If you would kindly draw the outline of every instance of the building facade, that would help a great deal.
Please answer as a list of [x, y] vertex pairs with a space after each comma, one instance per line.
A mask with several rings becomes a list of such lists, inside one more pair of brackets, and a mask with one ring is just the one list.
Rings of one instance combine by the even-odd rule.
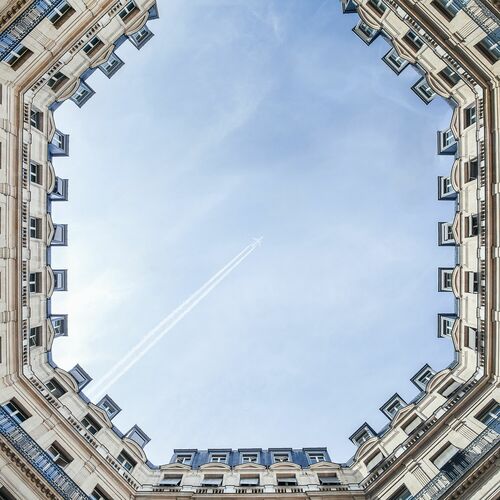
[[139, 49], [154, 36], [149, 26], [159, 14], [155, 0], [3, 0], [0, 4], [0, 412], [0, 499], [161, 499], [187, 497], [313, 498], [403, 500], [429, 500], [449, 498], [494, 499], [500, 495], [499, 323], [500, 319], [500, 163], [497, 156], [500, 137], [500, 26], [498, 5], [484, 0], [341, 0], [342, 11], [356, 18], [353, 31], [368, 45], [378, 36], [384, 37], [391, 47], [383, 59], [397, 75], [411, 64], [422, 75], [411, 88], [426, 104], [436, 98], [446, 98], [453, 110], [449, 128], [437, 132], [437, 153], [450, 157], [450, 175], [438, 178], [438, 199], [455, 204], [455, 219], [438, 224], [438, 245], [456, 246], [456, 263], [438, 269], [438, 290], [455, 295], [455, 309], [437, 315], [437, 334], [453, 343], [456, 357], [447, 368], [437, 373], [427, 364], [411, 378], [416, 388], [415, 398], [407, 403], [397, 393], [381, 406], [388, 425], [377, 431], [365, 422], [349, 437], [358, 448], [349, 463], [333, 463], [326, 449], [247, 449], [175, 450], [170, 462], [159, 467], [149, 462], [143, 448], [150, 438], [137, 425], [123, 433], [112, 424], [121, 408], [107, 395], [94, 404], [83, 393], [91, 378], [79, 364], [67, 372], [56, 366], [51, 357], [52, 344], [69, 333], [71, 323], [64, 311], [51, 311], [51, 294], [66, 289], [67, 271], [51, 267], [51, 247], [68, 244], [68, 228], [64, 221], [52, 221], [51, 204], [68, 199], [68, 181], [57, 176], [51, 159], [69, 154], [69, 136], [57, 128], [52, 114], [59, 104], [69, 98], [81, 107], [95, 93], [85, 80], [97, 69], [110, 78], [125, 64], [114, 51], [122, 43], [129, 42]]

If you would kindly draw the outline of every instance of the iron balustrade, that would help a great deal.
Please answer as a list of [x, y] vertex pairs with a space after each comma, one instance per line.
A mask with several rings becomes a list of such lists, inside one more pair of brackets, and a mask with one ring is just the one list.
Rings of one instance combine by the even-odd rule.
[[8, 412], [2, 407], [0, 407], [0, 433], [43, 477], [65, 500], [89, 500], [89, 498], [67, 474], [53, 460], [49, 454], [40, 447]]
[[497, 418], [465, 448], [456, 453], [441, 469], [438, 475], [433, 479], [419, 492], [410, 498], [410, 500], [436, 500], [440, 498], [476, 464], [489, 452], [500, 445], [500, 418]]
[[66, 0], [36, 0], [19, 15], [0, 35], [0, 60], [3, 60], [44, 18]]

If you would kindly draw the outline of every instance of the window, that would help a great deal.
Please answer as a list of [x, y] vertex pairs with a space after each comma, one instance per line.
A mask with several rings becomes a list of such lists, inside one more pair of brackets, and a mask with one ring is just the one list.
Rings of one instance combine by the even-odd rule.
[[60, 445], [55, 442], [47, 449], [47, 452], [55, 463], [60, 467], [64, 469], [73, 459], [60, 447]]
[[61, 72], [57, 72], [48, 80], [47, 85], [52, 91], [57, 92], [63, 85], [63, 84], [69, 80], [69, 78]]
[[377, 452], [370, 456], [365, 463], [366, 467], [369, 472], [373, 471], [373, 469], [383, 461], [384, 457], [382, 452], [381, 451], [377, 451]]
[[403, 69], [408, 65], [408, 61], [398, 55], [397, 51], [393, 47], [382, 59], [396, 74], [400, 74]]
[[310, 463], [316, 463], [320, 462], [325, 461], [325, 453], [323, 452], [307, 452], [308, 460], [309, 458]]
[[133, 34], [129, 37], [131, 41], [138, 49], [142, 48], [149, 39], [152, 38], [153, 34], [146, 25], [144, 27], [140, 29], [140, 30]]
[[62, 25], [65, 21], [74, 11], [70, 4], [65, 0], [63, 0], [61, 4], [60, 2], [47, 16], [51, 23], [57, 28]]
[[382, 14], [387, 10], [387, 6], [385, 4], [382, 0], [368, 0], [368, 5], [370, 6], [376, 11], [380, 14]]
[[125, 434], [125, 437], [133, 441], [137, 444], [142, 448], [150, 441], [150, 439], [139, 426], [135, 425]]
[[159, 484], [163, 486], [171, 486], [173, 487], [180, 486], [182, 479], [182, 475], [165, 475], [163, 479], [161, 480]]
[[32, 217], [30, 217], [30, 236], [31, 238], [40, 239], [42, 238], [42, 227], [41, 222], [42, 222], [40, 218]]
[[466, 272], [466, 292], [469, 293], [478, 293], [479, 277], [477, 272], [476, 272], [468, 271], [470, 272]]
[[479, 232], [479, 218], [478, 214], [474, 214], [469, 216], [465, 218], [466, 233], [466, 237], [470, 237], [477, 236]]
[[258, 453], [242, 453], [241, 456], [241, 462], [244, 463], [258, 463]]
[[433, 376], [435, 372], [430, 366], [426, 364], [411, 378], [412, 383], [418, 387], [421, 391], [425, 390], [426, 386], [429, 381]]
[[439, 319], [438, 333], [439, 337], [449, 337], [451, 334], [455, 320], [455, 316], [443, 315], [439, 314], [441, 315], [438, 315]]
[[131, 472], [135, 466], [137, 464], [127, 452], [123, 450], [119, 455], [118, 454], [117, 460], [126, 471]]
[[98, 424], [94, 418], [88, 414], [81, 421], [83, 427], [89, 432], [93, 435], [97, 434], [98, 431], [102, 429], [102, 426]]
[[53, 378], [46, 383], [46, 386], [49, 391], [54, 397], [59, 398], [64, 394], [66, 393], [66, 390]]
[[75, 93], [71, 96], [71, 100], [76, 103], [78, 107], [82, 107], [95, 93], [95, 92], [89, 85], [82, 81], [79, 86]]
[[97, 36], [91, 39], [83, 48], [83, 52], [89, 57], [90, 57], [98, 51], [104, 44]]
[[192, 454], [177, 454], [176, 457], [176, 462], [179, 463], [186, 465], [191, 465], [193, 456]]
[[4, 60], [7, 64], [15, 70], [23, 64], [28, 58], [32, 53], [29, 49], [21, 44], [19, 44], [13, 49], [8, 53]]
[[30, 166], [30, 178], [31, 182], [40, 185], [42, 184], [42, 167], [41, 165], [31, 161]]
[[475, 417], [484, 424], [488, 426], [499, 421], [500, 417], [500, 405], [497, 401], [493, 401], [483, 410]]
[[40, 326], [36, 326], [38, 327], [34, 327], [30, 328], [29, 341], [29, 346], [32, 347], [39, 346], [41, 345], [41, 341], [42, 327]]
[[375, 433], [371, 427], [365, 422], [362, 426], [355, 431], [349, 438], [355, 445], [361, 446], [365, 442], [375, 435]]
[[272, 454], [273, 460], [274, 463], [287, 462], [291, 461], [290, 460], [290, 456], [288, 452], [281, 453], [277, 452]]
[[43, 130], [43, 113], [33, 108], [31, 109], [30, 118], [30, 122], [31, 126], [41, 131]]
[[[439, 176], [438, 179], [439, 186], [438, 199], [442, 200], [445, 199], [455, 199], [457, 194], [453, 187], [450, 176]], [[447, 145], [443, 147], [450, 147]], [[454, 142], [454, 137], [453, 140]]]
[[454, 245], [455, 241], [453, 232], [452, 223], [440, 222], [439, 225], [439, 245]]
[[240, 477], [240, 486], [249, 487], [259, 486], [260, 478], [258, 475], [243, 475], [241, 476]]
[[472, 125], [476, 122], [476, 107], [474, 106], [470, 106], [464, 110], [464, 124], [465, 128], [466, 128]]
[[451, 379], [439, 392], [441, 393], [440, 394], [447, 398], [454, 394], [455, 392], [462, 384], [454, 379]]
[[93, 380], [88, 373], [77, 363], [69, 372], [76, 382], [78, 386], [78, 390], [81, 390]]
[[51, 242], [50, 243], [51, 246], [66, 246], [67, 244], [67, 224], [54, 224], [54, 234]]
[[451, 87], [453, 87], [459, 82], [460, 78], [460, 77], [457, 73], [447, 66], [438, 73], [444, 81], [448, 83]]
[[460, 450], [449, 442], [445, 447], [440, 450], [438, 454], [431, 458], [431, 462], [439, 469], [440, 469]]
[[375, 39], [378, 32], [374, 29], [364, 23], [361, 21], [353, 28], [353, 32], [357, 35], [368, 45]]
[[42, 277], [40, 272], [36, 272], [38, 273], [30, 273], [29, 278], [29, 287], [30, 293], [41, 293]]
[[67, 335], [67, 315], [59, 315], [55, 316], [51, 316], [51, 322], [53, 326], [55, 335], [55, 337]]
[[67, 289], [67, 270], [58, 270], [54, 269], [53, 271], [54, 279], [54, 290], [57, 291], [66, 291]]
[[277, 477], [277, 485], [280, 486], [296, 486], [297, 484], [297, 480], [295, 475], [294, 474], [290, 475], [280, 475], [280, 473]]
[[466, 326], [464, 330], [464, 342], [465, 346], [474, 350], [478, 349], [477, 348], [478, 343], [477, 332], [474, 328], [468, 327]]
[[121, 410], [119, 406], [107, 395], [105, 395], [97, 404], [97, 406], [103, 410], [107, 414], [110, 419], [114, 418]]
[[212, 453], [214, 454], [210, 454], [210, 462], [215, 463], [227, 463], [228, 456], [227, 453]]
[[205, 487], [219, 487], [222, 485], [223, 477], [222, 475], [205, 475], [202, 480], [202, 481], [201, 485]]
[[397, 395], [396, 395], [388, 401], [381, 409], [384, 414], [390, 419], [394, 418], [398, 411], [405, 406], [405, 402]]
[[69, 151], [69, 136], [66, 134], [64, 134], [58, 130], [56, 130], [51, 142], [49, 146], [50, 152], [53, 156], [67, 156]]
[[111, 498], [104, 493], [103, 492], [98, 486], [96, 486], [90, 495], [90, 499], [93, 500], [111, 500]]
[[432, 0], [431, 5], [437, 9], [447, 20], [451, 20], [458, 12], [461, 8], [460, 4], [455, 0]]
[[63, 179], [56, 176], [54, 187], [52, 191], [49, 195], [52, 201], [67, 201], [68, 197], [68, 179]]
[[402, 486], [392, 495], [387, 499], [390, 500], [409, 500], [413, 497], [409, 491], [406, 487], [407, 486]]
[[124, 21], [132, 14], [136, 12], [138, 12], [138, 10], [137, 6], [134, 1], [131, 1], [127, 3], [127, 4], [119, 13], [119, 17]]
[[469, 182], [478, 178], [478, 160], [476, 157], [475, 159], [471, 159], [467, 162], [465, 164], [465, 182]]
[[109, 78], [115, 74], [124, 64], [124, 63], [116, 54], [112, 53], [111, 54], [106, 62], [102, 63], [99, 67], [104, 74]]
[[420, 425], [423, 421], [419, 416], [416, 416], [408, 422], [403, 428], [403, 430], [406, 434], [411, 435]]
[[7, 412], [17, 423], [21, 423], [28, 419], [30, 416], [15, 400], [11, 400], [3, 405], [2, 406]]
[[414, 32], [411, 30], [405, 34], [403, 38], [407, 43], [413, 50], [418, 52], [422, 47], [424, 44], [423, 40]]
[[494, 63], [500, 60], [500, 45], [498, 41], [500, 34], [500, 29], [496, 29], [491, 35], [487, 36], [480, 41], [475, 47], [492, 63]]
[[337, 475], [332, 473], [333, 474], [318, 474], [318, 477], [320, 485], [324, 486], [328, 486], [339, 485], [340, 481]]
[[447, 129], [449, 130], [443, 131], [441, 136], [442, 144], [442, 150], [446, 149], [450, 146], [456, 142], [455, 138], [451, 129]]
[[425, 104], [429, 104], [436, 94], [429, 85], [424, 77], [419, 80], [416, 84], [411, 87], [412, 89], [420, 98]]
[[438, 290], [441, 291], [452, 291], [452, 277], [453, 269], [447, 268], [440, 268], [439, 271], [439, 281]]

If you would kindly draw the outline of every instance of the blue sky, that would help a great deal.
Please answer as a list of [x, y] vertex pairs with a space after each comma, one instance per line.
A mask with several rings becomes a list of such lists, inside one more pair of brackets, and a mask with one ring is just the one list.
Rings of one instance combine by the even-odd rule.
[[117, 51], [126, 64], [110, 81], [97, 71], [88, 82], [98, 93], [80, 110], [69, 100], [56, 112], [57, 127], [70, 134], [70, 157], [54, 160], [58, 176], [70, 178], [70, 202], [52, 205], [54, 222], [69, 223], [69, 248], [53, 250], [53, 267], [69, 269], [69, 292], [54, 294], [53, 312], [69, 312], [69, 337], [54, 342], [54, 361], [67, 370], [78, 362], [97, 380], [142, 337], [256, 236], [264, 236], [264, 243], [108, 392], [124, 410], [114, 421], [124, 432], [137, 422], [152, 439], [146, 450], [153, 463], [167, 463], [174, 448], [327, 446], [334, 461], [346, 461], [355, 451], [347, 438], [365, 419], [377, 430], [387, 422], [378, 409], [395, 391], [409, 401], [417, 394], [409, 379], [425, 362], [440, 370], [454, 359], [451, 342], [436, 337], [436, 313], [453, 310], [452, 296], [437, 292], [437, 266], [453, 264], [452, 250], [437, 247], [437, 222], [453, 219], [453, 204], [437, 200], [437, 176], [449, 172], [451, 160], [436, 155], [435, 131], [448, 126], [452, 109], [441, 99], [426, 107], [410, 89], [419, 76], [409, 67], [398, 78], [380, 59], [390, 48], [381, 38], [368, 48], [351, 31], [358, 16], [342, 16], [339, 2], [308, 0], [194, 0], [161, 2], [160, 19], [149, 24], [156, 36], [139, 52], [129, 43]]

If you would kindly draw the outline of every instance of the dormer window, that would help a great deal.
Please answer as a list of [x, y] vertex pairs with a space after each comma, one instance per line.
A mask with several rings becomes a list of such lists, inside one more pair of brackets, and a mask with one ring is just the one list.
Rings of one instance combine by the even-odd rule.
[[135, 33], [129, 36], [130, 40], [137, 49], [141, 49], [153, 36], [153, 34], [146, 25]]
[[127, 471], [127, 472], [131, 472], [137, 464], [137, 463], [125, 450], [121, 450], [123, 451], [118, 455], [117, 460], [121, 465], [121, 467]]
[[407, 60], [398, 55], [397, 51], [393, 47], [382, 59], [396, 74], [400, 74], [401, 72], [409, 63]]
[[124, 436], [133, 441], [137, 444], [142, 448], [150, 441], [150, 439], [140, 427], [136, 425], [134, 425]]
[[67, 244], [67, 224], [54, 224], [54, 234], [52, 240], [50, 244], [52, 246], [66, 246]]
[[429, 381], [433, 376], [435, 372], [427, 363], [411, 378], [411, 382], [415, 384], [419, 390], [424, 391]]
[[176, 457], [176, 463], [178, 463], [186, 465], [191, 465], [192, 463], [193, 458], [193, 454], [189, 454], [191, 453], [187, 454], [177, 454]]
[[391, 420], [395, 417], [399, 410], [405, 406], [406, 402], [397, 394], [396, 394], [380, 408], [384, 415]]
[[414, 31], [410, 30], [404, 35], [403, 40], [406, 41], [410, 48], [417, 52], [423, 47], [424, 43], [422, 39], [421, 39]]
[[361, 446], [365, 442], [376, 435], [375, 431], [365, 422], [359, 429], [352, 434], [349, 438], [352, 442], [358, 446]]
[[211, 453], [210, 456], [209, 461], [213, 463], [227, 463], [228, 459], [228, 454], [226, 453]]
[[96, 36], [95, 36], [88, 42], [84, 46], [82, 50], [88, 57], [92, 57], [100, 48], [104, 46], [104, 44], [100, 38]]
[[443, 337], [448, 337], [450, 336], [456, 319], [456, 315], [452, 314], [438, 314], [438, 336], [442, 338]]
[[79, 391], [87, 386], [92, 380], [89, 374], [78, 364], [72, 368], [69, 372], [73, 377], [77, 383]]
[[311, 464], [314, 463], [322, 462], [326, 460], [324, 452], [307, 451], [307, 455], [308, 459]]
[[68, 156], [69, 152], [69, 136], [66, 134], [64, 134], [58, 130], [56, 130], [53, 138], [49, 146], [50, 152], [53, 156]]
[[451, 178], [448, 176], [438, 176], [438, 189], [439, 187], [438, 198], [440, 200], [451, 200], [456, 199], [457, 193], [454, 189], [452, 185]]
[[472, 214], [474, 215], [467, 216], [465, 219], [465, 231], [466, 237], [471, 237], [478, 236], [479, 232], [479, 215], [477, 214]]
[[277, 485], [280, 486], [296, 486], [297, 484], [297, 480], [295, 474], [278, 474], [277, 477]]
[[105, 395], [97, 404], [97, 406], [103, 410], [107, 415], [110, 420], [114, 418], [121, 410], [119, 406], [107, 395]]
[[444, 222], [440, 222], [438, 226], [438, 233], [439, 237], [438, 242], [439, 246], [448, 246], [456, 244], [453, 232], [452, 223]]
[[75, 93], [71, 96], [71, 100], [80, 108], [95, 94], [95, 91], [86, 83], [82, 81], [79, 86]]
[[110, 55], [107, 61], [103, 63], [99, 66], [100, 70], [109, 78], [110, 78], [125, 64], [113, 51]]
[[485, 37], [477, 44], [475, 46], [492, 64], [496, 63], [500, 58], [500, 30], [498, 27], [493, 33]]
[[448, 292], [452, 292], [452, 278], [453, 268], [438, 268], [438, 291], [442, 292], [443, 291]]
[[53, 270], [54, 280], [54, 291], [67, 291], [67, 270], [65, 269], [55, 269]]
[[427, 82], [424, 76], [411, 87], [411, 88], [420, 98], [425, 104], [429, 104], [436, 95], [436, 94]]
[[274, 452], [272, 453], [273, 463], [291, 462], [290, 461], [290, 453], [288, 452]]
[[460, 78], [459, 74], [447, 66], [438, 73], [441, 78], [452, 88], [457, 85], [460, 79]]
[[55, 378], [50, 379], [47, 383], [46, 381], [46, 386], [51, 395], [57, 398], [59, 398], [67, 392]]
[[353, 28], [353, 32], [359, 37], [368, 45], [370, 45], [379, 33], [378, 31], [372, 28], [360, 20], [357, 25]]
[[457, 147], [457, 142], [455, 138], [451, 129], [444, 131], [438, 131], [438, 154], [443, 155], [448, 155], [455, 154]]
[[243, 452], [245, 453], [241, 453], [241, 462], [244, 463], [258, 463], [258, 453], [253, 453]]
[[474, 105], [467, 107], [464, 111], [464, 127], [466, 128], [476, 123], [476, 109], [475, 105]]
[[51, 315], [51, 321], [54, 331], [55, 337], [64, 336], [66, 336], [68, 332], [67, 327], [67, 315]]
[[357, 7], [354, 1], [352, 0], [341, 0], [342, 8], [342, 13], [345, 14], [349, 14], [354, 13], [357, 11]]
[[63, 179], [56, 176], [54, 187], [52, 191], [49, 196], [52, 201], [68, 201], [68, 179]]

